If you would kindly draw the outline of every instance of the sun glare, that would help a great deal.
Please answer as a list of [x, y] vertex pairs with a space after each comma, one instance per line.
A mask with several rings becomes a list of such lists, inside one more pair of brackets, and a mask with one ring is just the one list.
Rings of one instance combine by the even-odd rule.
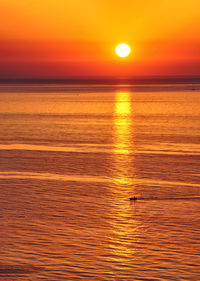
[[126, 57], [130, 54], [131, 50], [129, 46], [127, 44], [123, 43], [121, 44], [120, 44], [116, 47], [116, 51], [115, 49], [117, 55], [120, 57]]

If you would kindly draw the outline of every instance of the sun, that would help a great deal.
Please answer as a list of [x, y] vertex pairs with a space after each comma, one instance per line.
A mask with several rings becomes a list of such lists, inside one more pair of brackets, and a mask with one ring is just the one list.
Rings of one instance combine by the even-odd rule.
[[124, 43], [120, 44], [116, 47], [116, 48], [115, 50], [117, 55], [120, 57], [126, 57], [130, 54], [131, 50], [131, 48], [129, 47], [130, 46]]

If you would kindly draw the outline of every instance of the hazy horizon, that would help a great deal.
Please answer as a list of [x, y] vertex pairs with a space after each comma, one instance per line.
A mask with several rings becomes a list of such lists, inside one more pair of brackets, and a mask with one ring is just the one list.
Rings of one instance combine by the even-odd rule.
[[106, 76], [103, 75], [99, 76], [92, 75], [90, 76], [38, 76], [28, 77], [24, 76], [20, 77], [0, 77], [0, 83], [4, 82], [5, 81], [16, 81], [32, 82], [37, 81], [46, 82], [44, 81], [53, 82], [55, 81], [60, 82], [69, 82], [74, 81], [81, 82], [103, 81], [113, 82], [122, 81], [151, 83], [152, 81], [156, 81], [161, 83], [164, 82], [164, 83], [168, 81], [173, 83], [180, 83], [178, 82], [186, 83], [190, 82], [199, 83], [200, 81], [200, 75], [133, 75], [125, 76], [127, 75], [121, 76], [123, 75], [119, 76], [114, 75]]

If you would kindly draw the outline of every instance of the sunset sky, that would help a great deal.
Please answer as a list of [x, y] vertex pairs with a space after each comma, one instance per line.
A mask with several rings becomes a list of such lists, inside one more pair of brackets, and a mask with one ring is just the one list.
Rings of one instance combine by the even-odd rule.
[[[114, 0], [15, 0], [0, 0], [0, 78], [31, 77], [51, 77], [108, 76], [177, 75], [200, 75], [200, 0], [143, 0], [139, 1], [129, 0], [120, 1]], [[128, 43], [133, 50], [128, 58], [118, 58], [115, 53], [115, 47], [120, 43]]]

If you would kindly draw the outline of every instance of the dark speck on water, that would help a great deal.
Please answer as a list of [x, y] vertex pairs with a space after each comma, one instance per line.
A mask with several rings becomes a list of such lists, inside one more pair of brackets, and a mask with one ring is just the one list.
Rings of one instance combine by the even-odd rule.
[[130, 197], [129, 199], [135, 201], [139, 199], [136, 197]]

